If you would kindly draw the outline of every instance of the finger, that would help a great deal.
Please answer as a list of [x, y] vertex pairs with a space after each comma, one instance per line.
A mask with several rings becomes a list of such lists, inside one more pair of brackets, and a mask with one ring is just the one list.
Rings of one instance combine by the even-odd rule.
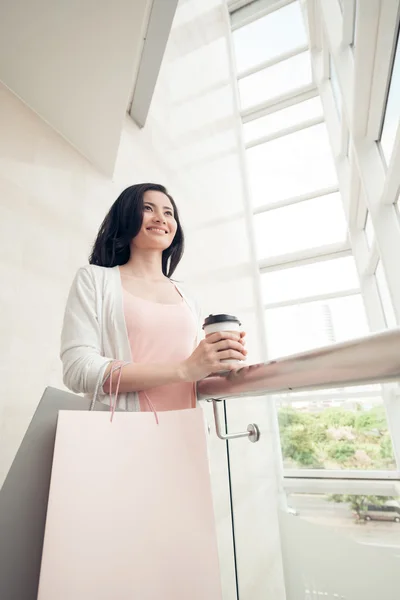
[[205, 338], [208, 344], [209, 343], [215, 343], [224, 340], [229, 340], [227, 339], [238, 341], [240, 340], [240, 332], [224, 331], [220, 332], [216, 332], [212, 334], [210, 334]]
[[239, 352], [235, 350], [230, 349], [228, 350], [224, 350], [219, 352], [216, 358], [220, 361], [230, 359], [234, 361], [235, 360], [243, 361], [244, 356], [244, 352]]
[[224, 341], [217, 342], [213, 344], [213, 348], [218, 352], [229, 349], [237, 350], [239, 352], [246, 353], [248, 352], [244, 349], [243, 344], [237, 341], [231, 340], [222, 340]]

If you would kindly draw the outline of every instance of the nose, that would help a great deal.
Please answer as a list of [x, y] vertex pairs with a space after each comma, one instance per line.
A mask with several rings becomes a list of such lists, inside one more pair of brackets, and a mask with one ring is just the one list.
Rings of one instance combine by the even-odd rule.
[[156, 212], [158, 213], [154, 213], [153, 218], [154, 221], [158, 223], [166, 223], [166, 220], [164, 214], [161, 212]]

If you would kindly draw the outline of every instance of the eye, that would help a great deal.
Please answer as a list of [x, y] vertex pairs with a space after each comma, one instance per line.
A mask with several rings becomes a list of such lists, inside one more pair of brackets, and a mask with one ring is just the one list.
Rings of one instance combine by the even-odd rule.
[[173, 212], [169, 210], [168, 210], [164, 213], [167, 215], [173, 217]]
[[146, 211], [152, 211], [152, 207], [149, 205], [144, 205], [144, 206], [143, 210]]

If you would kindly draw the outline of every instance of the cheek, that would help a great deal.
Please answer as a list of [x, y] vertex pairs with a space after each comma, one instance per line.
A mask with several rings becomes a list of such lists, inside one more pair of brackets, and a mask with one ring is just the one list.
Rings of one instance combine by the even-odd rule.
[[145, 212], [147, 211], [143, 212], [143, 216], [141, 230], [147, 229], [146, 228], [151, 219], [152, 215], [150, 212]]

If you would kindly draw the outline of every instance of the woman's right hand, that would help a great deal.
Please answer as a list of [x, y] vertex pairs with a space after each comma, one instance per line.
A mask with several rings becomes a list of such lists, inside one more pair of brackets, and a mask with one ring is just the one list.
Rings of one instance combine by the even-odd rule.
[[[232, 332], [218, 332], [209, 335], [203, 340], [199, 344], [190, 357], [181, 363], [183, 379], [186, 381], [195, 382], [200, 380], [206, 377], [212, 373], [234, 369], [239, 367], [236, 361], [244, 361], [246, 357], [247, 353], [243, 343], [244, 334], [239, 334]], [[222, 363], [221, 360], [228, 361]], [[228, 362], [230, 360], [234, 361], [232, 363]]]

